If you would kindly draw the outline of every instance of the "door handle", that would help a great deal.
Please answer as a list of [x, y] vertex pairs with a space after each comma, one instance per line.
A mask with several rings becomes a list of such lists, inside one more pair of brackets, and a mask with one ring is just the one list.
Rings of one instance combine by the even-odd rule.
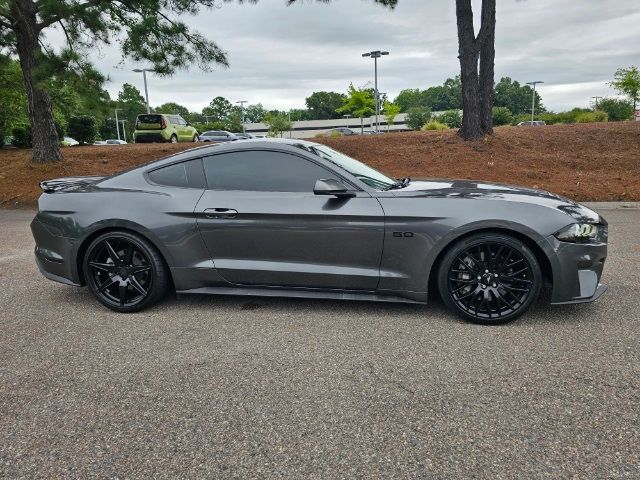
[[224, 208], [208, 208], [204, 210], [204, 213], [207, 218], [217, 219], [233, 218], [238, 215], [238, 211], [234, 209]]

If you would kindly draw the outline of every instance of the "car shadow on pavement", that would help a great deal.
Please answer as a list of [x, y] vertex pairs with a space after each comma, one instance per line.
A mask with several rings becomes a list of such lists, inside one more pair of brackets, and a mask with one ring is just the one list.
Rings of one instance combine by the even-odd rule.
[[[428, 304], [420, 304], [317, 299], [216, 295], [174, 294], [158, 305], [137, 314], [123, 314], [123, 316], [133, 316], [151, 313], [159, 315], [180, 316], [185, 312], [227, 311], [233, 315], [243, 312], [254, 317], [262, 314], [311, 315], [325, 314], [331, 318], [351, 317], [374, 318], [414, 319], [421, 316], [425, 322], [434, 323], [451, 322], [459, 324], [468, 323], [449, 311], [437, 294], [430, 295]], [[567, 305], [549, 305], [550, 295], [544, 291], [540, 297], [524, 315], [507, 325], [560, 324], [574, 324], [597, 321], [605, 310], [604, 299], [594, 303]], [[98, 304], [87, 288], [65, 287], [57, 286], [52, 292], [52, 301], [61, 302], [80, 310], [85, 310], [93, 315], [119, 315]]]

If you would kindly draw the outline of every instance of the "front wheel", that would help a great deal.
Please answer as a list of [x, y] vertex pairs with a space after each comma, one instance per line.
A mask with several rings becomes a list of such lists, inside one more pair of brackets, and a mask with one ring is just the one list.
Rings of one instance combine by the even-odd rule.
[[475, 234], [454, 244], [447, 252], [440, 265], [438, 276], [438, 287], [442, 298], [448, 308], [466, 320], [474, 323], [495, 325], [509, 322], [524, 313], [538, 296], [542, 281], [540, 266], [535, 256], [523, 242], [510, 236], [498, 234]]
[[89, 246], [84, 260], [83, 269], [86, 282], [90, 290], [100, 303], [113, 310], [126, 313], [139, 311], [152, 305], [164, 298], [169, 287], [169, 272], [159, 252], [145, 239], [129, 232], [115, 231], [98, 236]]

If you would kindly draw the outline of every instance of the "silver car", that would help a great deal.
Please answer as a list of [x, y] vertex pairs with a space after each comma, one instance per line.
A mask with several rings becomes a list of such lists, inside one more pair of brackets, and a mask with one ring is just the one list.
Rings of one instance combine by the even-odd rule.
[[37, 264], [46, 278], [72, 285], [87, 285], [100, 303], [119, 312], [139, 311], [163, 299], [171, 287], [181, 293], [278, 296], [416, 303], [427, 303], [430, 290], [437, 291], [450, 309], [467, 320], [485, 324], [507, 323], [527, 310], [546, 283], [550, 286], [552, 304], [591, 302], [606, 290], [600, 280], [607, 253], [607, 223], [599, 214], [575, 202], [544, 191], [469, 180], [395, 180], [327, 146], [300, 140], [279, 140], [242, 140], [192, 149], [111, 177], [62, 178], [43, 182], [38, 212], [32, 223]]

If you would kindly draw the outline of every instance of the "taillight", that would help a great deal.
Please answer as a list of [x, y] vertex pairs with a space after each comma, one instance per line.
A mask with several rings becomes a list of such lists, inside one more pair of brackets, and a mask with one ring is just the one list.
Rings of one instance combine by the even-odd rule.
[[168, 126], [167, 125], [166, 121], [164, 117], [162, 117], [161, 122], [161, 129], [164, 129]]

